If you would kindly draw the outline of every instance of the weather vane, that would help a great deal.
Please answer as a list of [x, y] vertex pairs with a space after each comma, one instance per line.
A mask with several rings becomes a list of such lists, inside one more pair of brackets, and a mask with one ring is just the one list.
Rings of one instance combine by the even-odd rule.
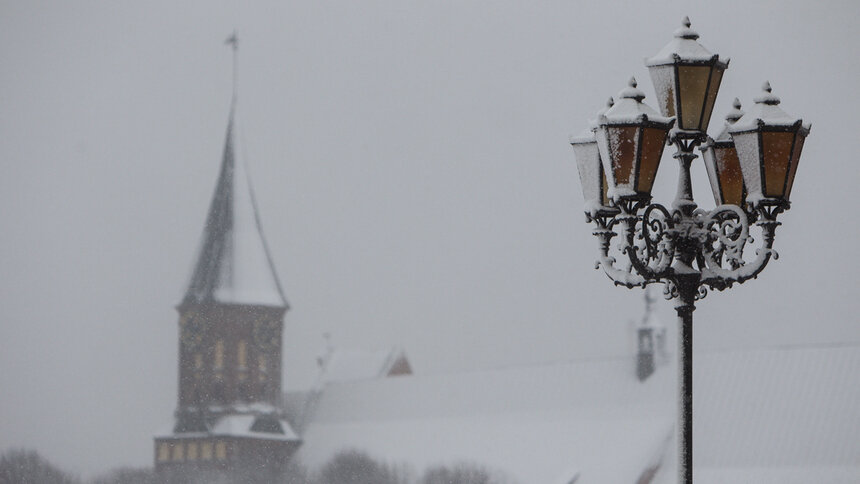
[[230, 36], [225, 40], [225, 44], [231, 46], [233, 54], [233, 96], [235, 100], [237, 90], [238, 64], [238, 46], [239, 42], [238, 35], [235, 29]]

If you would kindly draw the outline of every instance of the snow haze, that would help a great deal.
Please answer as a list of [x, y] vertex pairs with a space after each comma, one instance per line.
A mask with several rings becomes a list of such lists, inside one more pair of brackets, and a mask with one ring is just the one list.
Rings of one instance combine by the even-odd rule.
[[[328, 332], [334, 347], [373, 351], [402, 346], [416, 374], [437, 374], [632, 353], [631, 324], [643, 313], [642, 293], [615, 287], [594, 265], [598, 244], [584, 220], [580, 184], [568, 136], [587, 127], [588, 120], [635, 75], [650, 107], [658, 106], [643, 59], [659, 53], [687, 14], [707, 50], [731, 58], [711, 120], [710, 135], [717, 134], [735, 96], [748, 108], [768, 79], [786, 112], [812, 123], [792, 193], [793, 208], [781, 217], [775, 245], [780, 255], [757, 279], [699, 302], [696, 314], [696, 349], [753, 348], [811, 343], [860, 342], [858, 225], [850, 203], [860, 184], [855, 149], [860, 99], [850, 82], [860, 76], [859, 4], [851, 1], [615, 2], [555, 1], [408, 2], [371, 0], [283, 2], [3, 2], [0, 6], [0, 314], [0, 452], [13, 446], [34, 448], [61, 467], [88, 476], [122, 465], [152, 465], [152, 436], [170, 422], [177, 401], [177, 305], [185, 294], [219, 169], [232, 92], [231, 50], [222, 43], [235, 28], [239, 35], [239, 127], [262, 224], [290, 309], [284, 327], [284, 388], [305, 388], [313, 382]], [[669, 203], [675, 193], [677, 168], [667, 152], [654, 185], [655, 201]], [[693, 167], [694, 194], [703, 208], [714, 206], [704, 167], [697, 159]], [[658, 302], [659, 317], [673, 330], [671, 303]]]

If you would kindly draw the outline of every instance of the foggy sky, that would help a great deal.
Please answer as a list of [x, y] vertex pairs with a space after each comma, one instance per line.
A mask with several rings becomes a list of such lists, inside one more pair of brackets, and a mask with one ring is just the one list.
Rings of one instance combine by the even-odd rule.
[[[817, 2], [652, 2], [372, 1], [254, 2], [0, 2], [0, 383], [0, 451], [13, 446], [33, 447], [61, 466], [88, 476], [120, 465], [150, 465], [153, 433], [168, 429], [176, 401], [177, 319], [175, 310], [187, 283], [220, 164], [231, 92], [231, 53], [222, 42], [235, 27], [240, 34], [239, 121], [268, 243], [292, 310], [285, 316], [284, 386], [303, 387], [313, 380], [326, 331], [336, 347], [366, 350], [403, 346], [417, 374], [459, 371], [631, 353], [630, 322], [642, 313], [642, 292], [616, 288], [593, 265], [597, 244], [583, 218], [579, 181], [568, 140], [635, 74], [652, 107], [657, 107], [643, 58], [656, 54], [688, 14], [707, 49], [731, 57], [709, 130], [716, 135], [735, 95], [748, 107], [768, 79], [786, 111], [813, 123], [792, 195], [793, 208], [781, 218], [775, 246], [781, 256], [756, 280], [701, 300], [696, 311], [695, 350], [815, 343], [860, 342], [857, 242], [860, 228], [849, 202], [860, 181], [855, 152], [860, 100], [853, 82], [860, 73], [856, 2]], [[656, 180], [655, 201], [671, 202], [678, 170], [666, 153]], [[714, 205], [699, 161], [694, 168], [694, 193], [703, 208]], [[671, 304], [660, 302], [660, 317], [674, 328]]]

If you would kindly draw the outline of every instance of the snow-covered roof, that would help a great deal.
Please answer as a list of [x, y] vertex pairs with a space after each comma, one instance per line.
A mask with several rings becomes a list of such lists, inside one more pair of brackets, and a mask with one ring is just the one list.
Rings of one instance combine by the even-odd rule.
[[219, 417], [212, 424], [208, 432], [173, 432], [171, 428], [166, 428], [157, 434], [161, 438], [189, 438], [222, 437], [252, 438], [259, 439], [285, 441], [296, 441], [300, 440], [288, 421], [276, 415], [270, 414], [236, 413], [238, 414], [226, 414]]
[[582, 475], [576, 483], [635, 482], [648, 467], [658, 462], [673, 427], [674, 416], [665, 401], [673, 401], [674, 377], [667, 373], [658, 374], [642, 384], [635, 379], [633, 357], [453, 374], [428, 375], [334, 383], [326, 386], [312, 411], [297, 456], [306, 466], [318, 467], [342, 449], [359, 449], [386, 461], [407, 463], [421, 470], [432, 465], [471, 461], [499, 470], [524, 483], [553, 483], [572, 478], [572, 470]]
[[213, 427], [211, 434], [217, 436], [246, 437], [262, 439], [275, 440], [294, 441], [299, 439], [290, 426], [285, 420], [279, 419], [272, 420], [280, 426], [282, 433], [257, 431], [254, 427], [254, 425], [260, 417], [253, 415], [228, 415], [219, 419]]
[[[633, 357], [576, 361], [556, 364], [453, 374], [329, 383], [318, 397], [304, 433], [298, 459], [312, 467], [320, 466], [341, 449], [358, 449], [387, 462], [412, 464], [418, 471], [432, 465], [471, 461], [505, 472], [522, 483], [558, 483], [579, 473], [577, 484], [632, 483], [656, 467], [658, 471], [652, 484], [673, 484], [677, 481], [674, 430], [676, 399], [676, 366], [662, 367], [644, 383], [635, 379]], [[697, 352], [694, 369], [694, 452], [696, 483], [815, 483], [836, 484], [860, 482], [860, 415], [856, 409], [860, 396], [856, 373], [860, 365], [860, 345], [848, 345]]]
[[224, 303], [261, 305], [283, 307], [287, 306], [263, 233], [244, 154], [239, 145], [236, 124], [236, 103], [234, 97], [230, 112], [225, 145], [219, 177], [209, 210], [197, 260], [183, 303], [219, 302]]
[[[860, 366], [860, 344], [794, 347], [700, 353], [696, 355], [694, 365], [694, 479], [697, 484], [759, 483], [805, 483], [836, 484], [860, 482], [860, 413], [857, 408], [860, 397], [860, 387], [857, 383], [857, 370]], [[656, 484], [676, 483], [674, 452], [669, 452]], [[669, 447], [673, 450], [676, 444], [673, 439]]]
[[323, 383], [350, 381], [385, 377], [390, 375], [398, 363], [405, 364], [407, 368], [409, 364], [404, 352], [401, 348], [396, 347], [381, 351], [369, 351], [337, 349], [332, 351], [327, 360], [323, 369], [322, 379]]

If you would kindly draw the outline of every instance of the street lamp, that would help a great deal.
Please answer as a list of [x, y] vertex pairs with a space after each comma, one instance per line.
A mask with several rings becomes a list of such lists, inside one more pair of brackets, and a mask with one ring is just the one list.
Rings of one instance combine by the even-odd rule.
[[[768, 82], [749, 113], [742, 113], [737, 99], [722, 132], [715, 140], [705, 134], [728, 61], [704, 49], [686, 17], [672, 40], [658, 55], [646, 60], [656, 90], [659, 114], [643, 102], [645, 95], [633, 80], [618, 94], [618, 102], [601, 112], [585, 134], [572, 139], [586, 202], [586, 220], [595, 224], [594, 234], [600, 244], [598, 265], [615, 284], [631, 288], [662, 282], [666, 299], [674, 299], [679, 322], [679, 406], [678, 429], [680, 483], [692, 484], [692, 316], [696, 301], [706, 296], [708, 288], [721, 291], [756, 277], [777, 254], [772, 248], [778, 215], [790, 207], [789, 199], [803, 144], [811, 126], [783, 112]], [[674, 156], [680, 165], [677, 193], [670, 209], [651, 201], [651, 190], [666, 142], [675, 146]], [[690, 166], [698, 156], [693, 151], [700, 146], [717, 206], [710, 212], [698, 209], [691, 191]], [[751, 223], [761, 231], [760, 244], [752, 257], [743, 257], [746, 246], [754, 240], [750, 235]], [[619, 236], [618, 256], [627, 260], [622, 266], [610, 252], [612, 238]]]

